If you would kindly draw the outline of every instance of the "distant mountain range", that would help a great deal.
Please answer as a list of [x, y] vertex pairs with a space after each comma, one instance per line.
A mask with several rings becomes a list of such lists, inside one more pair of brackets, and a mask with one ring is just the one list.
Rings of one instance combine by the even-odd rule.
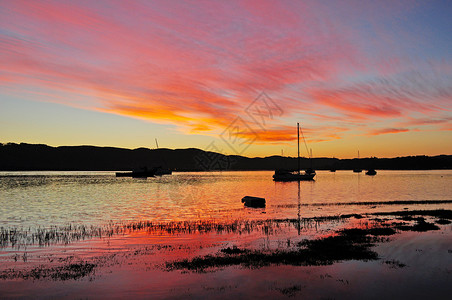
[[[297, 169], [297, 159], [292, 157], [272, 156], [261, 158], [251, 158], [235, 155], [225, 155], [193, 148], [183, 149], [151, 149], [145, 148], [129, 149], [110, 147], [82, 146], [66, 146], [54, 147], [40, 144], [9, 143], [0, 145], [0, 171], [54, 170], [69, 171], [73, 170], [82, 171], [94, 170], [98, 171], [131, 170], [145, 166], [149, 167], [160, 166], [180, 171], [229, 170], [272, 170], [280, 168], [291, 169]], [[321, 170], [335, 169], [340, 170], [351, 170], [357, 168], [365, 169], [372, 168], [377, 169], [402, 170], [452, 169], [452, 155], [441, 155], [437, 156], [413, 156], [390, 158], [367, 158], [355, 159], [315, 158], [311, 160], [305, 158], [301, 158], [301, 168], [305, 169], [312, 166], [314, 169]]]

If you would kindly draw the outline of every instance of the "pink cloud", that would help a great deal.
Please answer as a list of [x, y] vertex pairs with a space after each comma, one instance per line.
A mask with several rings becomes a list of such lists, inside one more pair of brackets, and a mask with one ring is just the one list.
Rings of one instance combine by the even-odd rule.
[[385, 134], [400, 133], [407, 132], [411, 130], [404, 128], [384, 128], [382, 129], [378, 129], [369, 131], [367, 134], [368, 135], [380, 135]]
[[403, 126], [421, 126], [438, 125], [442, 125], [447, 124], [452, 122], [452, 117], [444, 117], [440, 118], [434, 117], [436, 118], [411, 118], [403, 122]]
[[[330, 107], [346, 115], [361, 119], [373, 118], [377, 117], [382, 118], [395, 118], [400, 117], [404, 114], [415, 112], [430, 113], [443, 110], [436, 104], [441, 93], [446, 92], [440, 86], [436, 90], [433, 83], [427, 78], [421, 81], [419, 78], [409, 76], [395, 79], [388, 77], [363, 83], [359, 83], [339, 88], [319, 88], [310, 90], [310, 95], [319, 103]], [[429, 99], [432, 101], [426, 104], [425, 99]], [[450, 87], [448, 92], [452, 94], [452, 90]]]
[[[207, 134], [225, 128], [263, 90], [272, 95], [285, 112], [283, 118], [274, 120], [272, 126], [259, 134], [259, 141], [272, 143], [294, 141], [293, 128], [285, 123], [284, 118], [308, 115], [323, 125], [311, 125], [311, 139], [323, 140], [338, 139], [356, 123], [384, 119], [406, 120], [412, 112], [435, 116], [447, 106], [452, 94], [450, 84], [430, 74], [411, 72], [410, 66], [400, 69], [407, 60], [392, 55], [385, 60], [386, 66], [377, 58], [378, 65], [357, 42], [361, 37], [354, 27], [337, 19], [336, 12], [319, 3], [267, 1], [223, 2], [206, 1], [195, 3], [179, 1], [169, 4], [165, 2], [107, 2], [87, 2], [82, 4], [53, 2], [8, 1], [0, 4], [0, 24], [3, 30], [0, 34], [0, 78], [9, 91], [23, 94], [37, 91], [34, 100], [51, 99], [60, 103], [168, 124], [176, 123], [184, 132]], [[373, 10], [372, 6], [359, 8], [359, 18], [367, 16]], [[80, 96], [92, 99], [92, 103], [79, 103]], [[391, 37], [380, 31], [385, 40]], [[370, 127], [369, 134], [379, 133]], [[441, 76], [448, 68], [437, 71]], [[343, 11], [338, 7], [338, 17]]]

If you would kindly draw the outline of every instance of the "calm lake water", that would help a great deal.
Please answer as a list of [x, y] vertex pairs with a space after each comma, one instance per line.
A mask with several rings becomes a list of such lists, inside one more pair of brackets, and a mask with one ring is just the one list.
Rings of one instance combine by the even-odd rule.
[[[115, 178], [114, 172], [0, 172], [0, 298], [68, 298], [201, 299], [260, 298], [283, 299], [290, 297], [314, 299], [332, 299], [431, 298], [440, 299], [449, 297], [452, 268], [452, 226], [450, 221], [426, 215], [407, 218], [403, 222], [408, 228], [418, 222], [435, 227], [426, 232], [396, 230], [393, 235], [379, 237], [371, 244], [359, 244], [378, 254], [378, 259], [369, 261], [355, 256], [333, 259], [334, 262], [303, 265], [303, 256], [250, 267], [243, 263], [228, 263], [224, 250], [256, 251], [262, 255], [275, 255], [287, 253], [300, 253], [303, 241], [338, 236], [343, 229], [364, 230], [374, 227], [396, 227], [401, 220], [397, 215], [371, 215], [387, 211], [452, 209], [452, 171], [380, 171], [373, 177], [346, 171], [329, 172], [319, 171], [314, 182], [275, 183], [270, 171], [182, 173], [150, 179]], [[221, 256], [225, 265], [214, 266], [205, 273], [184, 269], [171, 270], [166, 267], [173, 262]], [[265, 197], [268, 205], [262, 209], [245, 208], [240, 200], [245, 195]], [[151, 221], [155, 227], [135, 228], [128, 223], [142, 220]], [[343, 241], [334, 245], [316, 249], [333, 255]], [[364, 214], [337, 218], [308, 219], [313, 216], [333, 216], [352, 213]], [[107, 235], [110, 228], [124, 229]]]
[[[382, 203], [364, 204], [371, 202], [452, 200], [452, 171], [380, 171], [373, 177], [346, 171], [338, 171], [334, 173], [326, 171], [318, 171], [315, 182], [301, 182], [277, 183], [272, 181], [272, 171], [228, 172], [209, 172], [175, 173], [170, 176], [144, 179], [116, 178], [113, 172], [0, 172], [0, 227], [44, 227], [65, 225], [71, 223], [100, 226], [112, 222], [124, 222], [144, 220], [160, 222], [186, 220], [213, 219], [226, 220], [239, 219], [280, 218], [307, 217], [324, 215], [366, 212], [412, 208], [421, 209], [451, 208], [452, 204], [412, 204], [386, 205]], [[240, 200], [245, 195], [265, 197], [268, 204], [265, 209], [244, 208]]]

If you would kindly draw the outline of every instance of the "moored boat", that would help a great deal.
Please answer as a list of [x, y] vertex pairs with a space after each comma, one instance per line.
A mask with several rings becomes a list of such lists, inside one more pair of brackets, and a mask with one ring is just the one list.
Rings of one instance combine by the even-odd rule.
[[290, 170], [279, 169], [275, 170], [275, 172], [273, 176], [273, 180], [276, 181], [282, 182], [295, 181], [303, 181], [314, 180], [316, 173], [314, 169], [312, 167], [307, 169], [305, 172], [301, 173], [300, 170], [300, 161], [299, 138], [299, 134], [300, 130], [299, 127], [299, 123], [297, 123], [297, 142], [298, 150], [297, 161], [298, 167], [296, 171], [288, 171]]
[[250, 196], [246, 196], [241, 199], [241, 200], [244, 205], [248, 207], [260, 208], [264, 208], [266, 204], [265, 198]]
[[289, 181], [298, 181], [313, 180], [315, 175], [316, 175], [314, 171], [314, 173], [309, 173], [309, 174], [305, 172], [302, 173], [298, 171], [294, 172], [293, 172], [286, 170], [278, 169], [280, 170], [275, 170], [275, 174], [273, 176], [273, 180], [276, 181], [282, 181], [280, 182]]
[[169, 168], [157, 167], [154, 175], [157, 176], [167, 175], [171, 175], [172, 174], [172, 170], [168, 169]]
[[143, 167], [143, 168], [136, 170], [131, 171], [133, 172], [116, 172], [116, 177], [124, 177], [141, 178], [154, 177], [156, 172], [156, 168], [148, 169], [147, 167]]
[[374, 169], [370, 169], [364, 174], [371, 176], [373, 176], [377, 174], [376, 170]]
[[[362, 169], [358, 167], [356, 168], [354, 168], [353, 171], [355, 173], [361, 173], [362, 171]], [[358, 163], [359, 165], [360, 154], [358, 149]]]
[[[155, 174], [153, 175], [157, 176], [168, 175], [172, 175], [172, 170], [167, 167], [164, 167], [160, 165], [161, 166], [156, 167], [155, 170]], [[163, 156], [164, 155], [160, 155], [160, 157], [164, 164], [167, 165], [167, 164]], [[160, 149], [159, 148], [158, 142], [156, 138], [155, 140], [156, 146], [156, 150]]]

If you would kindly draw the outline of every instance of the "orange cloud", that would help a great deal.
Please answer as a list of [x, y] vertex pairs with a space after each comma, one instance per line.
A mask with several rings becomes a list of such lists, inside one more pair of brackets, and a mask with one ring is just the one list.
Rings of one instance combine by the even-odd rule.
[[[198, 4], [155, 2], [107, 3], [100, 2], [75, 3], [23, 1], [4, 1], [0, 5], [0, 66], [0, 80], [9, 93], [15, 93], [37, 101], [49, 101], [142, 119], [158, 123], [175, 124], [182, 132], [208, 134], [221, 132], [238, 116], [244, 115], [245, 108], [264, 90], [279, 104], [285, 114], [280, 118], [276, 118], [264, 129], [256, 129], [257, 143], [292, 142], [296, 137], [293, 127], [287, 124], [301, 118], [310, 126], [305, 130], [310, 141], [322, 141], [342, 138], [346, 131], [357, 128], [363, 121], [370, 125], [363, 129], [370, 135], [408, 131], [411, 114], [417, 113], [440, 123], [438, 115], [450, 113], [451, 85], [447, 80], [450, 70], [445, 63], [438, 66], [420, 66], [395, 55], [385, 58], [386, 65], [379, 59], [374, 59], [362, 47], [359, 33], [345, 22], [335, 20], [330, 7], [321, 3], [241, 2], [209, 2]], [[382, 120], [394, 120], [388, 129], [375, 129], [373, 123]], [[354, 11], [374, 12], [373, 5], [369, 4], [361, 8], [349, 7]], [[386, 13], [394, 17], [393, 9], [386, 9]], [[242, 133], [241, 138], [250, 138], [250, 134]], [[379, 31], [382, 37], [389, 38]]]
[[372, 136], [385, 134], [400, 133], [407, 132], [411, 130], [404, 128], [385, 128], [383, 129], [379, 129], [373, 130], [367, 133], [367, 135], [371, 135]]

